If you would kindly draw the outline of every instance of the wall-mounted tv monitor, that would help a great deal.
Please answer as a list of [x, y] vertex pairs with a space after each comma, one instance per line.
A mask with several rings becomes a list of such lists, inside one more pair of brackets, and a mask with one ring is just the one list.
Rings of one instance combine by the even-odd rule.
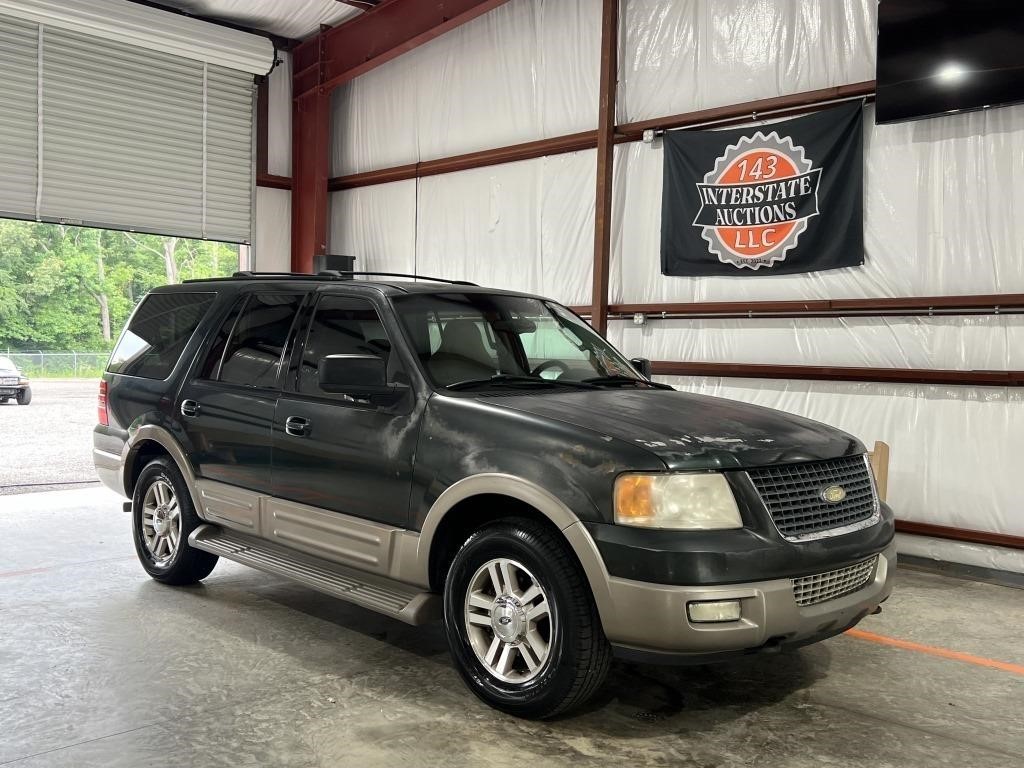
[[879, 0], [876, 87], [876, 122], [881, 123], [909, 120], [1024, 101], [1024, 0]]

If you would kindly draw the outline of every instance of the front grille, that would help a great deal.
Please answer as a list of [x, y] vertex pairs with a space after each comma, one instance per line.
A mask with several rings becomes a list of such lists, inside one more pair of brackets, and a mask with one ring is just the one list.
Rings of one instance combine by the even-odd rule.
[[[780, 533], [786, 538], [793, 541], [830, 535], [829, 531], [872, 519], [878, 511], [876, 493], [866, 456], [861, 455], [830, 460], [750, 470], [748, 474]], [[825, 489], [839, 485], [845, 493], [845, 498], [835, 503], [827, 502], [822, 495]]]
[[877, 555], [853, 565], [819, 574], [792, 579], [794, 596], [797, 604], [801, 606], [808, 606], [817, 604], [849, 594], [863, 587], [873, 576], [878, 557]]
[[7, 377], [0, 379], [0, 384], [4, 385], [11, 386], [17, 385], [18, 381], [17, 377]]

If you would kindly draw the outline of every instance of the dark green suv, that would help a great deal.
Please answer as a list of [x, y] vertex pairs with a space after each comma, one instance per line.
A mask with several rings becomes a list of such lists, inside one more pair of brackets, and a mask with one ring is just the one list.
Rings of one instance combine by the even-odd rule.
[[136, 552], [149, 575], [166, 584], [189, 584], [208, 576], [220, 556], [263, 569], [415, 625], [442, 615], [455, 662], [470, 689], [490, 705], [523, 717], [547, 717], [579, 705], [599, 689], [613, 655], [654, 663], [699, 663], [822, 640], [856, 624], [889, 596], [895, 565], [893, 513], [879, 500], [863, 444], [837, 429], [779, 411], [681, 392], [648, 379], [648, 361], [627, 359], [567, 308], [544, 298], [444, 281], [358, 280], [340, 272], [311, 276], [242, 274], [154, 290], [139, 305], [113, 353], [100, 389], [100, 422], [95, 431], [95, 464], [104, 483], [131, 498]]

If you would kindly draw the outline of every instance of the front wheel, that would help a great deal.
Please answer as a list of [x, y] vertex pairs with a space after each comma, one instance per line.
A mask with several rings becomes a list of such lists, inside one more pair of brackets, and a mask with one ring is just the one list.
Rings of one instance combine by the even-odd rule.
[[26, 387], [18, 392], [16, 398], [18, 405], [26, 405], [30, 404], [32, 397], [31, 387]]
[[473, 533], [454, 557], [445, 585], [445, 628], [453, 658], [468, 687], [485, 703], [510, 714], [527, 718], [548, 718], [584, 704], [601, 686], [610, 664], [610, 650], [582, 570], [558, 533], [532, 520], [516, 518], [495, 522]]
[[197, 515], [185, 481], [176, 465], [169, 458], [158, 458], [149, 463], [142, 471], [136, 484], [132, 502], [133, 536], [138, 557], [145, 570], [156, 580], [167, 584], [178, 585], [193, 584], [203, 579], [212, 571], [218, 560], [216, 555], [191, 547], [188, 543], [188, 536], [202, 522]]

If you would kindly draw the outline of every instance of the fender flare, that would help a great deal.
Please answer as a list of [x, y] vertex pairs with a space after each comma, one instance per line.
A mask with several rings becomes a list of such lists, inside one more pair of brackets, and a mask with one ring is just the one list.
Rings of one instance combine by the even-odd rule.
[[132, 465], [142, 443], [149, 441], [159, 444], [169, 455], [183, 476], [197, 514], [202, 518], [203, 514], [195, 476], [186, 454], [178, 442], [167, 429], [153, 424], [146, 424], [139, 427], [131, 433], [122, 453], [122, 485], [127, 496], [133, 496], [129, 491], [129, 483]]
[[435, 536], [446, 514], [460, 502], [477, 495], [494, 494], [514, 498], [536, 509], [561, 531], [567, 544], [579, 560], [592, 591], [599, 613], [604, 617], [612, 607], [608, 584], [609, 575], [594, 541], [578, 516], [556, 496], [532, 482], [517, 476], [499, 473], [481, 473], [460, 480], [447, 488], [437, 499], [428, 511], [418, 538], [415, 558], [417, 565], [416, 582], [425, 585], [429, 584], [429, 564]]

